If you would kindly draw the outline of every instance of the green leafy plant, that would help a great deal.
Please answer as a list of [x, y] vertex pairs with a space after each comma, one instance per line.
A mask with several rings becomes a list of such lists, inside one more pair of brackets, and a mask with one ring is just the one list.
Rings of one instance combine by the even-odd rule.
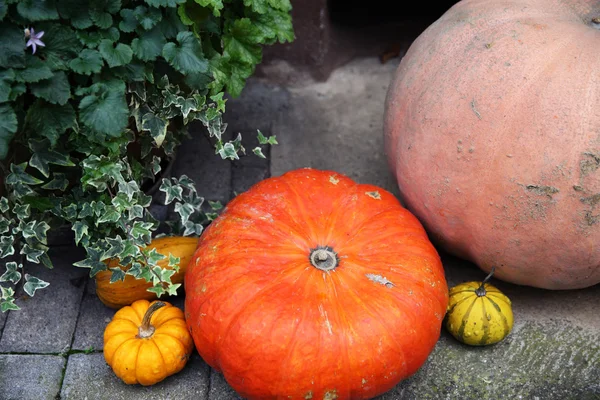
[[[50, 284], [28, 274], [18, 257], [53, 268], [48, 253], [48, 230], [68, 224], [74, 233], [75, 244], [85, 247], [86, 257], [74, 265], [90, 269], [91, 276], [107, 268], [105, 261], [115, 257], [131, 267], [125, 272], [115, 267], [112, 277], [115, 282], [127, 273], [154, 283], [153, 291], [159, 294], [176, 291], [168, 274], [157, 273], [156, 264], [162, 255], [144, 250], [161, 225], [150, 210], [152, 198], [145, 189], [153, 184], [188, 132], [189, 124], [197, 120], [215, 147], [215, 154], [225, 159], [236, 159], [245, 152], [240, 135], [232, 140], [224, 140], [226, 125], [223, 121], [227, 94], [237, 97], [261, 60], [263, 46], [294, 40], [289, 0], [100, 0], [90, 1], [68, 0], [36, 1], [0, 0], [0, 176], [2, 195], [0, 199], [0, 258], [5, 259], [5, 271], [0, 277], [0, 310], [19, 309], [13, 300], [18, 284], [30, 296]], [[160, 190], [179, 218], [165, 222], [172, 234], [200, 235], [204, 227], [217, 215], [221, 205], [213, 202], [205, 205], [192, 180], [185, 176], [161, 179]], [[275, 137], [266, 138], [259, 132], [259, 144], [276, 144]], [[257, 146], [252, 153], [263, 156], [261, 148]]]

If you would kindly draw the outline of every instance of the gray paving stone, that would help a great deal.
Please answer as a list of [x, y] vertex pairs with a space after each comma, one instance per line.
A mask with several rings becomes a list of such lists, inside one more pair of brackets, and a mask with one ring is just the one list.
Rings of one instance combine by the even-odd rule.
[[[226, 202], [230, 199], [231, 191], [231, 160], [224, 160], [218, 155], [214, 153], [214, 148], [205, 136], [202, 125], [195, 123], [190, 128], [191, 138], [184, 140], [178, 149], [172, 175], [177, 178], [182, 174], [186, 174], [195, 181], [198, 194], [208, 200]], [[224, 137], [230, 134], [228, 131]]]
[[106, 363], [103, 354], [99, 353], [93, 354], [74, 354], [69, 356], [61, 393], [61, 400], [145, 400], [149, 399], [176, 400], [203, 399], [207, 397], [209, 381], [209, 368], [195, 351], [185, 367], [180, 373], [173, 375], [154, 385], [146, 387], [139, 385], [127, 385], [120, 380]]
[[84, 295], [78, 320], [76, 325], [72, 347], [73, 350], [89, 350], [87, 349], [99, 350], [103, 350], [103, 333], [106, 327], [114, 315], [116, 310], [109, 308], [102, 303], [95, 294], [86, 293]]
[[332, 170], [347, 175], [360, 183], [368, 183], [377, 185], [398, 195], [397, 185], [388, 167], [384, 151], [383, 128], [384, 101], [391, 77], [398, 64], [399, 60], [393, 60], [383, 64], [375, 57], [356, 60], [334, 71], [326, 82], [312, 83], [299, 87], [290, 88], [289, 108], [285, 108], [276, 113], [272, 131], [277, 137], [279, 144], [271, 148], [271, 176], [278, 176], [289, 170], [306, 167]]
[[65, 363], [65, 358], [61, 356], [43, 355], [14, 355], [0, 354], [0, 398], [3, 400], [55, 400], [59, 392], [63, 370]]
[[210, 374], [210, 383], [209, 400], [240, 400], [243, 398], [237, 394], [226, 381], [223, 375], [215, 370], [211, 369]]
[[252, 186], [260, 181], [270, 177], [268, 167], [260, 167], [246, 166], [234, 165], [232, 171], [232, 188], [234, 196], [247, 191]]
[[88, 269], [73, 267], [72, 263], [82, 259], [84, 255], [80, 249], [69, 247], [51, 248], [50, 256], [54, 262], [54, 269], [50, 270], [40, 265], [28, 263], [24, 265], [26, 272], [50, 283], [48, 287], [37, 292], [34, 297], [30, 298], [23, 294], [15, 302], [22, 310], [11, 312], [7, 318], [0, 343], [0, 352], [53, 353], [65, 352], [69, 349], [78, 315], [86, 278], [89, 273]]

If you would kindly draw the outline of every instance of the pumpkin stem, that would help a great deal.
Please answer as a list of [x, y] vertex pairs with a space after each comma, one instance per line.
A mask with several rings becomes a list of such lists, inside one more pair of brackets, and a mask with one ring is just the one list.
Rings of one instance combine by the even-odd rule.
[[490, 280], [493, 275], [495, 271], [495, 266], [493, 266], [490, 272], [482, 282], [479, 288], [475, 290], [475, 292], [478, 297], [482, 297], [486, 295], [487, 293], [485, 289], [485, 284]]
[[332, 270], [337, 267], [339, 261], [337, 255], [332, 248], [328, 247], [317, 247], [311, 251], [309, 258], [312, 265], [316, 268], [323, 271], [327, 271]]
[[155, 328], [150, 322], [152, 315], [159, 309], [167, 305], [161, 301], [157, 301], [150, 305], [145, 313], [143, 318], [142, 323], [138, 330], [138, 338], [146, 338], [150, 337], [154, 334]]

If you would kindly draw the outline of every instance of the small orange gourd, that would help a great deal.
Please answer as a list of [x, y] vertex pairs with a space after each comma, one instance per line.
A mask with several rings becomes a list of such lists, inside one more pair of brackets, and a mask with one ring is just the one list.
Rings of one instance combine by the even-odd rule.
[[193, 350], [193, 341], [186, 325], [183, 311], [167, 302], [159, 301], [150, 302], [146, 300], [138, 300], [129, 306], [123, 307], [116, 313], [104, 331], [104, 356], [107, 363], [118, 377], [128, 384], [152, 385], [183, 369]]
[[[111, 308], [118, 309], [140, 299], [153, 300], [157, 299], [156, 293], [147, 291], [153, 284], [143, 279], [137, 279], [131, 275], [126, 275], [124, 280], [110, 283], [112, 272], [109, 270], [99, 272], [95, 277], [96, 289], [96, 294], [103, 304]], [[161, 268], [168, 268], [169, 254], [174, 256], [180, 258], [179, 270], [170, 278], [173, 283], [183, 283], [184, 276], [188, 265], [196, 249], [198, 241], [198, 237], [185, 237], [176, 236], [172, 237], [163, 237], [154, 239], [148, 246], [148, 249], [156, 249], [157, 252], [167, 257], [157, 263]], [[119, 267], [119, 259], [111, 259], [107, 261], [108, 268]], [[121, 266], [125, 271], [128, 267]]]

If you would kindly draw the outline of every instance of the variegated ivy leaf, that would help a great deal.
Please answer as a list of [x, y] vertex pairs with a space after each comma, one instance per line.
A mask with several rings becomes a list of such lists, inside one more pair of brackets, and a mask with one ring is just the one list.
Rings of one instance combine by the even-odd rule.
[[192, 192], [196, 192], [195, 182], [186, 175], [184, 174], [180, 176], [178, 180], [177, 179], [178, 184]]
[[128, 198], [127, 194], [120, 192], [113, 198], [111, 202], [114, 207], [119, 211], [122, 212], [131, 208], [133, 204], [131, 199]]
[[76, 166], [69, 158], [68, 154], [61, 153], [51, 150], [50, 142], [46, 139], [39, 140], [31, 139], [29, 142], [29, 146], [33, 153], [29, 163], [30, 166], [35, 168], [38, 170], [47, 178], [49, 177], [49, 164], [53, 164], [63, 166]]
[[21, 309], [14, 303], [14, 290], [9, 287], [0, 286], [1, 299], [0, 304], [0, 309], [3, 313], [9, 310], [17, 310]]
[[80, 220], [75, 222], [72, 226], [72, 230], [74, 231], [75, 237], [75, 241], [76, 245], [78, 245], [84, 236], [88, 234], [89, 225], [86, 221], [82, 221]]
[[211, 201], [209, 200], [208, 202], [211, 208], [216, 211], [219, 210], [221, 210], [223, 207], [222, 203], [219, 201]]
[[45, 287], [49, 286], [49, 283], [42, 280], [36, 277], [32, 276], [28, 274], [25, 274], [26, 283], [24, 284], [23, 288], [28, 295], [32, 297], [34, 296], [35, 292], [39, 289], [45, 288]]
[[195, 223], [191, 221], [187, 221], [184, 225], [185, 229], [183, 233], [183, 236], [198, 236], [202, 233], [203, 229], [203, 227], [201, 224]]
[[30, 217], [30, 205], [28, 204], [16, 204], [13, 208], [13, 212], [17, 217], [20, 220], [24, 220]]
[[69, 182], [65, 174], [61, 173], [54, 173], [53, 175], [53, 179], [47, 183], [42, 186], [43, 189], [64, 191], [68, 188]]
[[155, 265], [159, 262], [158, 261], [162, 260], [166, 258], [166, 256], [160, 253], [154, 248], [148, 250], [147, 249], [143, 250], [143, 251], [146, 257], [147, 263], [150, 265]]
[[5, 197], [1, 197], [0, 200], [0, 212], [4, 213], [8, 211], [10, 207], [9, 204], [8, 199]]
[[217, 154], [218, 154], [224, 159], [238, 160], [239, 158], [238, 154], [232, 142], [228, 142], [223, 145], [217, 147]]
[[40, 258], [46, 253], [47, 249], [41, 246], [30, 246], [30, 244], [25, 244], [21, 249], [20, 253], [25, 255], [27, 261], [39, 264], [40, 262]]
[[268, 138], [264, 136], [260, 130], [257, 130], [257, 136], [259, 144], [267, 144], [274, 145], [278, 144], [277, 140], [275, 135], [269, 136]]
[[161, 282], [157, 282], [159, 283], [155, 283], [153, 287], [147, 289], [147, 291], [154, 293], [155, 293], [158, 298], [160, 298], [164, 293], [165, 295], [166, 291], [163, 286]]
[[174, 211], [176, 212], [180, 215], [182, 224], [184, 224], [188, 221], [191, 214], [195, 211], [193, 206], [187, 203], [182, 203], [178, 202], [175, 204]]
[[8, 219], [3, 216], [0, 216], [0, 234], [3, 234], [8, 232], [10, 228], [11, 222], [12, 221]]
[[89, 203], [86, 202], [81, 205], [81, 211], [80, 211], [78, 216], [80, 219], [83, 218], [89, 217], [94, 215], [94, 210], [93, 206]]
[[175, 102], [175, 106], [181, 109], [181, 112], [184, 118], [187, 118], [189, 113], [192, 111], [197, 111], [198, 109], [198, 104], [195, 98], [186, 98], [179, 96], [178, 95]]
[[130, 202], [133, 198], [134, 194], [135, 194], [140, 191], [140, 189], [137, 183], [138, 182], [131, 180], [133, 181], [119, 183], [118, 187], [120, 193], [124, 193]]
[[11, 172], [6, 178], [6, 183], [10, 185], [22, 184], [27, 185], [37, 185], [45, 182], [25, 172], [27, 166], [27, 162], [19, 164], [12, 163], [10, 167]]
[[172, 296], [176, 296], [177, 295], [177, 291], [178, 289], [181, 285], [180, 283], [176, 284], [170, 283], [167, 289], [167, 291], [168, 295]]
[[175, 271], [179, 271], [180, 265], [180, 261], [181, 263], [180, 257], [176, 257], [171, 254], [169, 254], [169, 259], [168, 266], [175, 269]]
[[114, 283], [118, 281], [123, 281], [125, 278], [126, 273], [120, 267], [116, 267], [114, 268], [110, 268], [111, 274], [110, 283]]
[[70, 221], [74, 220], [77, 218], [78, 208], [77, 204], [73, 203], [63, 207], [62, 209], [64, 218]]
[[51, 227], [44, 221], [36, 222], [38, 221], [31, 221], [27, 223], [22, 231], [22, 234], [25, 239], [33, 238], [37, 239], [41, 243], [46, 243], [47, 239], [47, 232]]
[[162, 268], [159, 266], [153, 266], [152, 269], [154, 275], [153, 280], [154, 284], [161, 282], [171, 282], [171, 278], [173, 274], [174, 275], [176, 271], [173, 269], [166, 269]]
[[266, 158], [262, 151], [263, 150], [259, 147], [256, 147], [252, 150], [254, 154], [261, 158]]
[[128, 216], [130, 220], [132, 220], [143, 217], [144, 209], [141, 205], [136, 204], [131, 207], [128, 211], [129, 215]]
[[147, 222], [139, 221], [135, 221], [132, 227], [130, 232], [131, 236], [135, 239], [139, 239], [150, 238], [151, 233], [151, 229], [154, 224]]
[[0, 282], [11, 282], [15, 284], [20, 281], [22, 274], [17, 269], [22, 269], [22, 264], [18, 264], [15, 262], [6, 262], [6, 270], [2, 276], [0, 276]]
[[0, 258], [4, 258], [8, 256], [12, 255], [16, 252], [15, 251], [13, 244], [14, 243], [13, 238], [12, 236], [1, 236], [0, 239]]
[[158, 147], [161, 147], [166, 136], [169, 123], [167, 119], [159, 116], [153, 113], [146, 113], [142, 118], [142, 131], [148, 131]]
[[177, 199], [178, 200], [182, 200], [183, 190], [181, 186], [177, 184], [174, 185], [169, 179], [163, 178], [161, 186], [160, 185], [159, 190], [165, 193], [165, 205], [170, 204], [173, 200]]
[[197, 195], [198, 194], [194, 191], [190, 191], [190, 193], [184, 196], [184, 201], [188, 204], [192, 206], [195, 210], [200, 211], [201, 207], [204, 202], [204, 198]]
[[103, 261], [104, 252], [102, 250], [90, 247], [86, 247], [87, 257], [83, 260], [73, 263], [74, 266], [84, 268], [90, 268], [90, 277], [94, 277], [98, 273], [107, 269], [107, 265]]
[[108, 222], [113, 223], [117, 222], [120, 218], [121, 214], [115, 206], [109, 205], [107, 206], [106, 206], [105, 210], [102, 216], [96, 221], [96, 225], [97, 225]]

